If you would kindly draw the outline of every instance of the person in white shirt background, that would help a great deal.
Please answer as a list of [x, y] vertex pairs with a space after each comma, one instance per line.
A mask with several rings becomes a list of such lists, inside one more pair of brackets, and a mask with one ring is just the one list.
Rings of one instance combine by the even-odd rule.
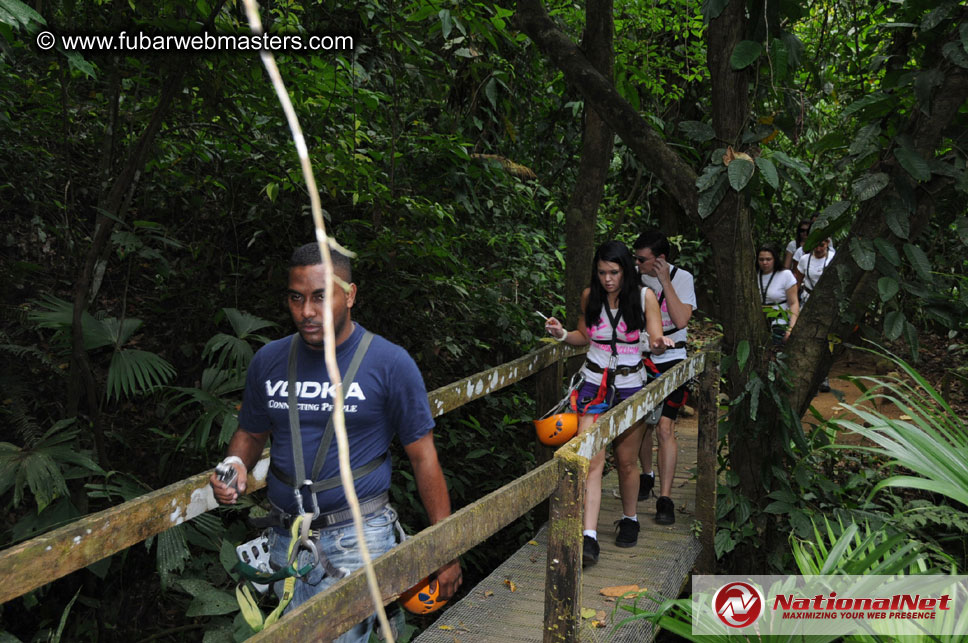
[[779, 269], [778, 251], [772, 245], [761, 245], [757, 251], [757, 268], [758, 290], [764, 311], [774, 310], [779, 312], [770, 315], [771, 331], [774, 344], [780, 344], [787, 339], [799, 315], [798, 282], [791, 270]]

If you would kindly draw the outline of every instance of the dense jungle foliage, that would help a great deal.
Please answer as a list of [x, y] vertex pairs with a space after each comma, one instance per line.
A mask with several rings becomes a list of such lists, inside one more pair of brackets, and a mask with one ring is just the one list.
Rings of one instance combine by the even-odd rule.
[[[276, 55], [304, 130], [331, 233], [355, 253], [356, 320], [410, 350], [431, 389], [521, 355], [536, 346], [543, 329], [535, 310], [565, 316], [565, 228], [574, 217], [593, 218], [588, 246], [658, 225], [675, 237], [679, 263], [696, 274], [701, 316], [721, 326], [731, 358], [724, 364], [732, 410], [721, 437], [733, 449], [763, 440], [762, 461], [733, 463], [725, 453], [718, 552], [725, 567], [756, 557], [776, 570], [795, 568], [786, 533], [810, 539], [816, 518], [840, 510], [870, 512], [850, 491], [876, 485], [876, 463], [853, 460], [844, 484], [829, 485], [824, 433], [803, 437], [797, 420], [842, 344], [860, 337], [906, 341], [916, 361], [921, 333], [940, 335], [962, 356], [968, 315], [965, 122], [968, 23], [963, 2], [615, 0], [604, 4], [614, 31], [612, 94], [591, 90], [533, 26], [543, 8], [571, 43], [582, 39], [586, 7], [565, 3], [399, 0], [263, 2], [263, 22], [272, 34], [353, 34], [353, 51]], [[23, 3], [0, 0], [0, 214], [4, 223], [0, 252], [0, 426], [1, 547], [212, 467], [233, 430], [245, 367], [258, 346], [291, 330], [282, 298], [288, 254], [313, 236], [306, 191], [288, 129], [257, 56], [242, 52], [40, 51], [38, 33], [75, 34], [245, 32], [242, 3], [200, 0]], [[220, 511], [199, 518], [0, 607], [0, 635], [22, 640], [231, 640], [238, 630], [224, 546], [246, 537], [238, 511]], [[455, 506], [462, 507], [529, 469], [535, 460], [530, 420], [538, 410], [524, 385], [441, 417], [435, 435]], [[755, 243], [787, 244], [799, 219], [819, 215], [811, 239], [832, 235], [840, 257], [810, 319], [802, 319], [785, 355], [772, 352], [752, 280]], [[597, 212], [568, 209], [578, 179], [587, 112], [598, 109], [615, 135]], [[543, 517], [526, 517], [464, 557], [466, 588], [530, 536]], [[404, 463], [391, 491], [410, 532], [426, 524]], [[965, 529], [958, 524], [930, 541], [933, 551], [964, 560]], [[886, 508], [873, 526], [930, 530], [949, 514], [900, 523], [901, 505]], [[950, 368], [956, 394], [965, 380], [964, 366]], [[727, 18], [737, 23], [733, 41], [722, 37]], [[640, 119], [625, 124], [622, 104]]]

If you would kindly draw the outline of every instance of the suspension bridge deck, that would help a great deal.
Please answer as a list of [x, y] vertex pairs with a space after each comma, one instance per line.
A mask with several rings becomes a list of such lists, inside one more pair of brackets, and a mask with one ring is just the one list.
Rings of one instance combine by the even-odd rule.
[[[617, 607], [622, 604], [631, 605], [630, 601], [602, 596], [601, 589], [635, 585], [661, 597], [674, 598], [679, 595], [699, 554], [700, 544], [692, 533], [696, 495], [695, 472], [697, 457], [697, 422], [695, 416], [681, 419], [677, 425], [679, 455], [672, 493], [676, 508], [676, 524], [662, 527], [654, 522], [655, 498], [637, 503], [641, 529], [637, 546], [627, 549], [615, 547], [613, 523], [622, 516], [615, 470], [605, 476], [598, 529], [601, 552], [598, 564], [582, 570], [581, 607], [584, 613], [596, 615], [582, 620], [581, 640], [590, 642], [641, 643], [652, 641], [655, 635], [652, 624], [642, 619], [628, 622], [615, 629], [616, 625], [632, 614]], [[455, 604], [448, 606], [442, 615], [415, 640], [419, 643], [522, 643], [542, 640], [548, 538], [546, 525], [539, 533]], [[657, 604], [644, 598], [638, 601], [638, 608], [650, 609]]]

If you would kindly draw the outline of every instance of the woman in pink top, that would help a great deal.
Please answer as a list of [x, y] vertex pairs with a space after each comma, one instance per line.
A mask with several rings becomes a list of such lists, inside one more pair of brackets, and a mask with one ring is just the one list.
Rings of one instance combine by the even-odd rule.
[[[648, 287], [640, 291], [633, 256], [625, 244], [610, 240], [597, 248], [593, 261], [590, 285], [582, 292], [581, 305], [582, 313], [575, 331], [566, 331], [556, 318], [548, 318], [546, 331], [556, 339], [574, 345], [591, 344], [581, 372], [585, 381], [573, 395], [573, 402], [579, 415], [579, 435], [587, 430], [600, 415], [642, 388], [645, 377], [639, 346], [641, 332], [648, 331], [654, 353], [665, 351], [659, 306], [654, 293]], [[637, 459], [643, 426], [628, 430], [614, 440], [624, 516], [617, 523], [616, 546], [631, 547], [637, 543], [639, 528], [636, 512], [639, 481]], [[583, 567], [597, 562], [599, 553], [597, 532], [605, 454], [603, 449], [590, 460], [585, 497], [583, 543]]]

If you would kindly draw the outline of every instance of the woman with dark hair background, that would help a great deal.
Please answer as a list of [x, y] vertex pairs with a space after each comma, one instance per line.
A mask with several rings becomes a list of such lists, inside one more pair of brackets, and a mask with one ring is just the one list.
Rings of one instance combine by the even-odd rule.
[[[584, 382], [572, 396], [572, 403], [579, 415], [579, 434], [583, 433], [603, 413], [642, 388], [645, 378], [639, 347], [641, 332], [648, 331], [653, 353], [664, 352], [666, 344], [661, 325], [661, 315], [655, 294], [649, 289], [638, 289], [639, 281], [632, 254], [624, 243], [609, 240], [599, 246], [593, 260], [590, 284], [581, 295], [581, 313], [576, 330], [566, 331], [555, 317], [547, 319], [545, 330], [557, 340], [573, 345], [590, 345], [581, 373]], [[628, 430], [614, 440], [623, 515], [618, 522], [617, 547], [632, 547], [637, 543], [639, 528], [636, 511], [639, 480], [637, 458], [642, 436], [642, 424]], [[597, 535], [605, 454], [604, 449], [591, 458], [586, 484], [583, 539], [583, 566], [597, 563], [600, 550]]]
[[782, 344], [788, 337], [799, 315], [798, 283], [796, 278], [790, 270], [778, 269], [779, 260], [777, 251], [772, 245], [761, 245], [757, 251], [757, 270], [758, 288], [762, 305], [770, 318], [772, 336], [774, 344]]
[[783, 263], [784, 270], [791, 270], [793, 265], [793, 258], [798, 248], [802, 248], [804, 242], [808, 236], [810, 231], [812, 222], [808, 219], [801, 219], [798, 224], [795, 239], [790, 241], [786, 247]]

